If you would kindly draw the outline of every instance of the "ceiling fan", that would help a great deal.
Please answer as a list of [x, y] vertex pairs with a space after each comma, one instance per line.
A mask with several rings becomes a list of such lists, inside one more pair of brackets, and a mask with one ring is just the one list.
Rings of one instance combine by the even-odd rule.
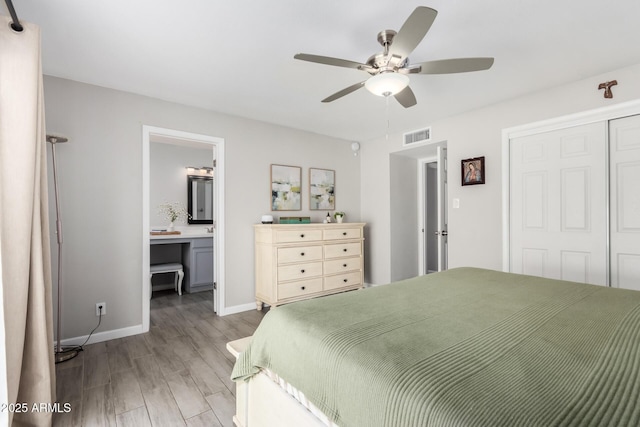
[[377, 40], [384, 48], [383, 52], [372, 55], [365, 64], [337, 58], [301, 53], [294, 55], [295, 59], [329, 65], [356, 69], [368, 72], [371, 76], [367, 80], [357, 83], [339, 91], [322, 100], [323, 103], [331, 102], [364, 87], [376, 95], [387, 97], [393, 95], [398, 102], [406, 108], [416, 105], [417, 101], [413, 92], [409, 86], [408, 74], [444, 74], [486, 70], [493, 65], [494, 57], [461, 58], [437, 60], [414, 64], [410, 64], [408, 57], [421, 41], [429, 30], [437, 15], [437, 10], [422, 6], [415, 9], [405, 22], [398, 32], [391, 30], [383, 30], [378, 35]]

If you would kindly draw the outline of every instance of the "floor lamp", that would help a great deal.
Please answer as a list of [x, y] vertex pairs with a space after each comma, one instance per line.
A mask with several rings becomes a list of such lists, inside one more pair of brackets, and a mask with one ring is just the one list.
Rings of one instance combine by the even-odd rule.
[[76, 348], [64, 351], [61, 345], [61, 297], [62, 293], [61, 284], [62, 260], [62, 245], [63, 241], [62, 232], [62, 225], [60, 213], [57, 173], [56, 152], [56, 144], [68, 142], [67, 138], [58, 136], [46, 135], [47, 142], [51, 143], [52, 149], [52, 157], [54, 185], [56, 213], [56, 230], [58, 250], [57, 267], [57, 329], [56, 331], [57, 343], [55, 351], [55, 363], [63, 362], [77, 356], [78, 351]]

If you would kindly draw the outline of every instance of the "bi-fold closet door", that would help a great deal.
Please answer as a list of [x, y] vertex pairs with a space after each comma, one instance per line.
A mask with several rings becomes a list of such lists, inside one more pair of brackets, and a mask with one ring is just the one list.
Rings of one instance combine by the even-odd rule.
[[611, 224], [610, 245], [611, 251], [610, 256], [611, 286], [620, 288], [640, 290], [640, 115], [610, 121], [610, 199], [611, 209], [610, 220]]
[[525, 274], [640, 290], [640, 115], [594, 123], [510, 139], [510, 271]]

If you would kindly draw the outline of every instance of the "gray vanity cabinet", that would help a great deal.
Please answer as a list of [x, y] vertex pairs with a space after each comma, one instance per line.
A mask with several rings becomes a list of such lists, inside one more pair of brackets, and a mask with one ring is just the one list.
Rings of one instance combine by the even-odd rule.
[[213, 289], [214, 266], [213, 247], [213, 238], [197, 238], [192, 240], [191, 245], [184, 245], [188, 247], [183, 254], [183, 261], [186, 267], [185, 272], [187, 276], [187, 280], [185, 280], [185, 289], [187, 293], [191, 293]]

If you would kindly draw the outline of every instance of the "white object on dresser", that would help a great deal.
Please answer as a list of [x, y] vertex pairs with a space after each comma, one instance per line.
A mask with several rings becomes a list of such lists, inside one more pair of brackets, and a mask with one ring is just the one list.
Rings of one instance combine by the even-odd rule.
[[340, 224], [295, 224], [255, 225], [255, 273], [257, 310], [261, 310], [264, 303], [273, 307], [286, 303], [364, 287], [363, 229], [366, 223], [344, 223]]

